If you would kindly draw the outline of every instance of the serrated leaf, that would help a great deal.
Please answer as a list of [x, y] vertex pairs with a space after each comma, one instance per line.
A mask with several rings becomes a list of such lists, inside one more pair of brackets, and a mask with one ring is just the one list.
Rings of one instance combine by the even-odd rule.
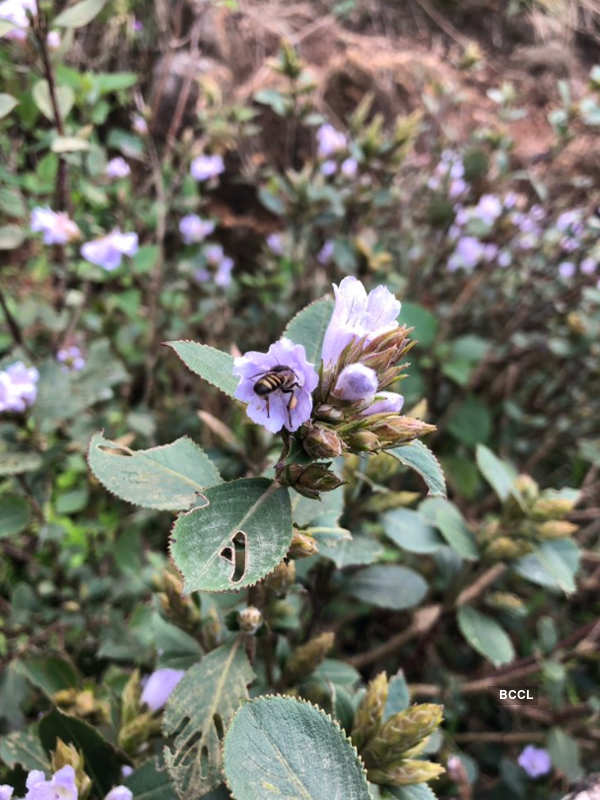
[[517, 476], [516, 470], [506, 462], [501, 460], [488, 448], [482, 444], [478, 444], [476, 450], [476, 460], [479, 468], [484, 477], [492, 487], [499, 498], [504, 501], [508, 498], [512, 491], [514, 481]]
[[467, 641], [474, 649], [488, 659], [496, 666], [511, 662], [514, 658], [515, 654], [511, 639], [500, 625], [493, 619], [470, 606], [465, 605], [460, 607], [457, 613], [457, 619], [460, 630]]
[[[289, 549], [292, 533], [291, 511], [288, 490], [264, 478], [238, 480], [210, 488], [205, 493], [209, 505], [180, 515], [173, 526], [171, 541], [171, 553], [176, 565], [183, 575], [186, 592], [201, 590], [216, 591], [239, 589], [255, 583], [274, 569]], [[236, 544], [238, 551], [243, 550], [236, 559]]]
[[345, 800], [370, 800], [368, 786], [363, 768], [354, 748], [338, 726], [320, 710], [310, 704], [287, 697], [261, 697], [248, 703], [237, 712], [225, 737], [224, 750], [224, 765], [228, 783], [236, 800], [281, 800], [287, 798], [298, 800], [331, 800], [336, 797]]
[[[39, 80], [34, 85], [32, 91], [32, 95], [36, 105], [45, 117], [52, 122], [56, 122], [47, 80]], [[55, 94], [56, 100], [61, 117], [64, 120], [68, 115], [73, 106], [75, 99], [75, 95], [73, 89], [69, 86], [60, 86], [55, 86]]]
[[164, 749], [165, 762], [179, 797], [184, 798], [199, 797], [222, 784], [222, 766], [221, 743], [222, 737], [239, 705], [248, 697], [247, 686], [255, 676], [238, 638], [232, 644], [223, 645], [209, 653], [201, 662], [188, 670], [169, 698], [163, 715], [162, 724], [164, 736], [175, 736], [173, 744]]
[[30, 519], [30, 507], [28, 502], [22, 495], [8, 494], [4, 494], [0, 496], [0, 539], [18, 534], [27, 527]]
[[194, 342], [180, 340], [165, 343], [173, 349], [189, 369], [231, 397], [233, 396], [238, 384], [238, 378], [233, 375], [233, 356], [209, 346]]
[[0, 477], [34, 471], [40, 467], [42, 463], [42, 457], [36, 453], [4, 452], [0, 454]]
[[436, 457], [419, 439], [408, 444], [385, 451], [397, 459], [403, 464], [419, 473], [424, 480], [428, 488], [428, 494], [446, 497], [446, 485], [442, 469]]
[[349, 566], [357, 566], [370, 564], [376, 561], [381, 555], [383, 551], [379, 542], [365, 535], [358, 534], [349, 539], [333, 539], [317, 535], [319, 555], [331, 559], [339, 570]]
[[122, 499], [140, 506], [164, 510], [182, 510], [198, 504], [207, 505], [204, 489], [219, 484], [222, 480], [216, 468], [202, 449], [187, 437], [182, 437], [171, 443], [145, 450], [135, 451], [106, 439], [99, 433], [92, 437], [88, 452], [88, 463], [93, 473], [106, 488]]
[[418, 604], [426, 594], [428, 587], [426, 582], [419, 573], [407, 567], [396, 565], [374, 565], [358, 571], [352, 575], [347, 584], [346, 589], [350, 594], [366, 603], [385, 608], [400, 610], [412, 607]]
[[184, 631], [163, 619], [159, 614], [155, 613], [152, 618], [152, 633], [153, 643], [157, 650], [158, 654], [157, 668], [187, 669], [199, 661], [202, 655], [201, 647], [194, 638]]
[[63, 11], [53, 20], [52, 25], [60, 27], [77, 28], [88, 24], [103, 8], [107, 0], [81, 0], [81, 1]]
[[408, 551], [422, 554], [435, 552], [444, 546], [444, 542], [433, 526], [429, 525], [422, 515], [410, 509], [400, 508], [384, 513], [381, 518], [385, 534], [398, 546]]
[[0, 760], [12, 769], [18, 764], [25, 770], [32, 770], [36, 769], [44, 771], [50, 769], [50, 763], [40, 741], [36, 724], [20, 731], [15, 731], [0, 738]]
[[18, 103], [17, 99], [11, 95], [6, 93], [0, 93], [0, 118], [2, 118], [9, 114], [12, 110]]
[[323, 339], [333, 311], [334, 303], [331, 298], [325, 297], [310, 304], [295, 315], [290, 321], [286, 327], [283, 335], [295, 343], [303, 345], [305, 349], [307, 360], [317, 367], [321, 360], [321, 354]]

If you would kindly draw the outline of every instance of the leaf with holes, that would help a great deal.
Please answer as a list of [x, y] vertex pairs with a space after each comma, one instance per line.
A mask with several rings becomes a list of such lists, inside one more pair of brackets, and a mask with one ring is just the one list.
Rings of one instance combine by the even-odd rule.
[[247, 703], [236, 714], [226, 735], [224, 745], [224, 765], [227, 781], [236, 800], [281, 800], [287, 798], [298, 800], [331, 800], [338, 797], [347, 800], [369, 800], [370, 796], [364, 770], [356, 751], [341, 729], [331, 718], [311, 704], [288, 697], [266, 696]]
[[510, 662], [514, 659], [515, 654], [511, 639], [501, 626], [493, 619], [471, 607], [465, 605], [460, 608], [457, 615], [458, 624], [462, 634], [471, 646], [496, 666]]
[[190, 370], [232, 398], [237, 387], [238, 379], [233, 373], [233, 356], [212, 347], [191, 341], [179, 340], [164, 343], [173, 349], [179, 357]]
[[182, 798], [201, 797], [222, 783], [222, 766], [221, 743], [224, 733], [241, 703], [248, 698], [247, 686], [255, 676], [238, 638], [212, 651], [199, 663], [188, 670], [169, 698], [163, 715], [162, 724], [164, 736], [174, 737], [172, 745], [164, 748], [165, 763], [178, 795]]
[[88, 452], [88, 463], [93, 473], [107, 489], [126, 501], [148, 508], [167, 510], [182, 510], [198, 504], [206, 505], [205, 488], [220, 484], [222, 480], [216, 468], [202, 449], [187, 437], [183, 437], [170, 444], [139, 451], [135, 451], [106, 439], [99, 433], [92, 437]]
[[310, 304], [295, 315], [286, 327], [283, 335], [295, 343], [303, 345], [305, 349], [307, 360], [317, 366], [321, 360], [321, 354], [323, 339], [333, 311], [334, 303], [331, 298], [325, 297]]
[[419, 473], [427, 485], [430, 495], [446, 496], [446, 486], [443, 471], [437, 459], [431, 451], [419, 439], [407, 444], [386, 451], [403, 464]]
[[238, 480], [208, 489], [205, 493], [209, 505], [180, 515], [173, 526], [171, 541], [171, 554], [184, 579], [185, 592], [198, 590], [219, 591], [238, 589], [254, 584], [273, 570], [288, 551], [292, 534], [291, 510], [288, 490], [264, 478]]

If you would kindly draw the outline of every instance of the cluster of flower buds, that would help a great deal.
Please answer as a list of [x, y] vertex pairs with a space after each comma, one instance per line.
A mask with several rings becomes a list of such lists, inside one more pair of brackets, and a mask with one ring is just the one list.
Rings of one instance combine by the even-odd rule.
[[286, 685], [292, 685], [307, 678], [323, 661], [334, 645], [335, 634], [331, 632], [325, 632], [311, 639], [307, 642], [294, 650], [285, 665], [284, 678]]
[[191, 633], [195, 633], [201, 622], [201, 615], [200, 610], [191, 595], [185, 595], [182, 580], [179, 574], [171, 570], [165, 570], [154, 583], [159, 591], [158, 597], [165, 615], [183, 629]]
[[381, 673], [371, 681], [363, 698], [355, 713], [351, 737], [365, 764], [369, 780], [374, 783], [389, 785], [401, 785], [421, 783], [434, 779], [444, 772], [444, 768], [438, 764], [417, 758], [423, 751], [429, 738], [442, 722], [444, 708], [436, 704], [416, 704], [383, 720], [388, 694], [388, 681], [385, 673]]
[[514, 493], [510, 495], [504, 505], [500, 516], [486, 520], [478, 533], [478, 538], [485, 557], [493, 561], [502, 561], [517, 558], [532, 551], [535, 546], [546, 540], [568, 538], [577, 531], [577, 525], [564, 518], [573, 510], [577, 500], [576, 495], [570, 496], [562, 495], [552, 490], [540, 491], [536, 482], [529, 475], [519, 475], [514, 482]]

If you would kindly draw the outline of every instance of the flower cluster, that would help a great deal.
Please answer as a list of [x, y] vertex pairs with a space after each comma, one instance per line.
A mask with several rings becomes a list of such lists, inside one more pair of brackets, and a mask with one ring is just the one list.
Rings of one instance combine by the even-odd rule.
[[134, 256], [138, 250], [138, 233], [122, 233], [118, 228], [107, 235], [85, 243], [81, 248], [81, 255], [89, 262], [101, 267], [107, 271], [113, 271], [121, 265], [123, 255]]
[[190, 174], [196, 181], [203, 182], [215, 178], [219, 175], [224, 172], [225, 168], [223, 157], [217, 154], [215, 155], [200, 155], [193, 159], [190, 166]]
[[464, 177], [465, 173], [464, 165], [462, 159], [459, 154], [451, 150], [444, 150], [441, 155], [440, 160], [427, 184], [429, 189], [438, 190], [443, 187], [447, 189], [448, 194], [451, 199], [455, 199], [460, 197], [468, 191], [469, 186]]
[[[67, 765], [60, 767], [48, 780], [41, 770], [31, 770], [28, 774], [26, 780], [26, 793], [23, 800], [78, 800], [79, 794], [76, 778], [76, 772], [72, 765]], [[133, 792], [125, 786], [121, 785], [110, 790], [103, 800], [132, 800]], [[5, 784], [0, 786], [0, 800], [18, 800], [13, 797], [14, 787]]]
[[[317, 153], [322, 162], [320, 166], [320, 172], [325, 176], [331, 176], [338, 172], [338, 168], [343, 176], [349, 179], [354, 178], [358, 171], [358, 162], [353, 156], [347, 155], [348, 141], [345, 134], [336, 130], [331, 124], [325, 123], [317, 131]], [[346, 155], [339, 164], [337, 159], [340, 154]]]
[[22, 412], [34, 403], [37, 395], [37, 384], [39, 377], [38, 370], [32, 367], [28, 368], [19, 361], [0, 371], [0, 411]]
[[217, 243], [207, 244], [203, 251], [203, 253], [207, 266], [214, 269], [214, 277], [212, 272], [205, 267], [198, 268], [194, 273], [197, 281], [201, 283], [208, 281], [213, 278], [215, 284], [220, 287], [228, 287], [231, 283], [231, 275], [234, 265], [234, 261], [224, 253], [223, 246]]
[[32, 210], [30, 224], [32, 232], [41, 232], [43, 235], [43, 243], [50, 245], [62, 245], [66, 244], [80, 236], [80, 232], [78, 227], [74, 221], [70, 219], [66, 212], [55, 212], [47, 207], [36, 207]]
[[215, 230], [215, 223], [210, 220], [204, 219], [195, 214], [190, 214], [181, 218], [179, 225], [179, 230], [186, 245], [198, 243], [202, 241]]
[[57, 360], [62, 364], [64, 369], [70, 371], [81, 371], [85, 366], [86, 361], [80, 349], [77, 345], [71, 345], [60, 349], [57, 351]]
[[123, 157], [119, 156], [112, 159], [106, 164], [105, 173], [106, 176], [111, 179], [118, 179], [126, 177], [130, 174], [131, 170], [129, 165]]

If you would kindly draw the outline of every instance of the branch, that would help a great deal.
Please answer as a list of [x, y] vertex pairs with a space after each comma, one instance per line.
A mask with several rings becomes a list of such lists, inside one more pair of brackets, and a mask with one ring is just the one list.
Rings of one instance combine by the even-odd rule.
[[506, 564], [498, 563], [487, 570], [483, 573], [470, 585], [465, 588], [457, 597], [455, 605], [459, 607], [470, 602], [477, 597], [502, 575], [503, 575], [507, 568]]

